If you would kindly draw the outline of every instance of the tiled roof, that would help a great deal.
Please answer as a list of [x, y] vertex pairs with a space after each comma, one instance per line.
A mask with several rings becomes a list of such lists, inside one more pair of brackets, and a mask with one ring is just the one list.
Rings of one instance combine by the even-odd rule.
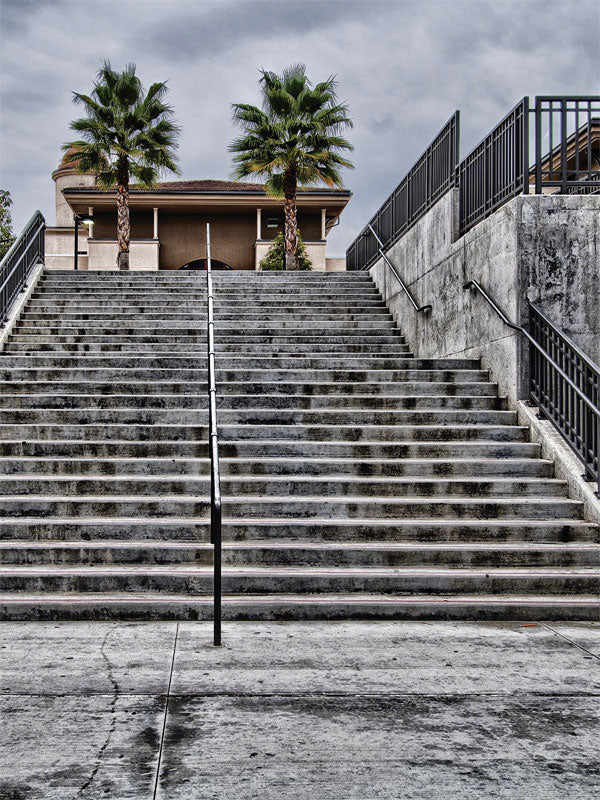
[[[151, 191], [169, 190], [176, 191], [219, 192], [264, 192], [264, 184], [235, 181], [231, 181], [208, 179], [203, 180], [188, 180], [164, 182], [158, 183]], [[322, 188], [314, 187], [299, 188], [299, 192], [333, 193], [340, 192], [345, 193], [349, 190], [343, 189], [334, 189], [324, 186]], [[131, 189], [137, 189], [132, 184]]]

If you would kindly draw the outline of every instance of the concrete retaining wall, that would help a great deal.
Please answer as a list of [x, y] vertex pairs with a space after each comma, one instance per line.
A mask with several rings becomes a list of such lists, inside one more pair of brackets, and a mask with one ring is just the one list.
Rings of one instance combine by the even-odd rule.
[[480, 296], [464, 290], [463, 285], [468, 279], [478, 279], [511, 320], [527, 325], [527, 294], [536, 301], [557, 325], [567, 331], [594, 358], [600, 360], [600, 328], [598, 302], [600, 235], [600, 196], [521, 196], [513, 199], [462, 237], [458, 237], [458, 190], [452, 190], [403, 237], [389, 249], [388, 254], [419, 304], [431, 303], [433, 308], [430, 314], [416, 314], [390, 270], [381, 258], [370, 270], [416, 357], [478, 357], [514, 407], [527, 392], [525, 345], [521, 336], [504, 325]]

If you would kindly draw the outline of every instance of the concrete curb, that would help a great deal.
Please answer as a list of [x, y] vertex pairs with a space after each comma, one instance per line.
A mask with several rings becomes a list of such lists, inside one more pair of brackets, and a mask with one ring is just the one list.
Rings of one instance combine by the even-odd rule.
[[17, 298], [12, 307], [9, 313], [7, 321], [2, 329], [0, 329], [0, 351], [4, 350], [5, 346], [14, 326], [18, 320], [35, 288], [39, 279], [43, 273], [45, 265], [42, 263], [36, 265], [30, 274], [26, 287]]
[[537, 408], [526, 405], [523, 401], [519, 401], [517, 405], [518, 421], [520, 425], [528, 426], [530, 431], [530, 441], [542, 445], [542, 456], [547, 459], [553, 460], [555, 464], [555, 476], [568, 482], [569, 497], [582, 502], [584, 506], [584, 514], [586, 519], [592, 522], [600, 524], [600, 500], [596, 494], [596, 487], [595, 483], [584, 480], [582, 464], [554, 427], [549, 421], [539, 419], [537, 415]]

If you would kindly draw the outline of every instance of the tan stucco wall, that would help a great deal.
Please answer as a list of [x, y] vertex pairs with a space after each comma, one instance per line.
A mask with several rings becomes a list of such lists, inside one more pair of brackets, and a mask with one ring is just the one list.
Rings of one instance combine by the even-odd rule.
[[326, 272], [333, 272], [346, 271], [346, 258], [344, 257], [342, 258], [326, 258]]
[[[118, 248], [116, 240], [102, 240], [92, 239], [88, 241], [89, 257], [89, 270], [117, 270], [117, 256]], [[159, 246], [157, 241], [130, 241], [130, 271], [158, 271], [159, 255]]]
[[[46, 228], [45, 235], [45, 263], [48, 269], [73, 269], [74, 263], [74, 229], [72, 225], [64, 228], [50, 227]], [[80, 251], [87, 249], [88, 227], [81, 227], [79, 231], [78, 244]], [[87, 269], [88, 256], [79, 255], [78, 267], [83, 270]]]
[[61, 170], [54, 173], [55, 187], [56, 226], [66, 226], [73, 225], [73, 211], [69, 206], [62, 193], [62, 189], [69, 188], [86, 187], [93, 186], [96, 178], [92, 175], [71, 173], [61, 174]]

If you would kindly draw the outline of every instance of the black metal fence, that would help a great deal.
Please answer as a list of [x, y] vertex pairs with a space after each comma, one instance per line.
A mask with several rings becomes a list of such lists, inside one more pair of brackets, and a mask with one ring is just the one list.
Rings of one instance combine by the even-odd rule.
[[535, 103], [535, 193], [541, 193], [545, 190], [557, 191], [561, 193], [594, 194], [600, 193], [600, 97], [572, 97], [538, 96]]
[[463, 234], [476, 224], [491, 214], [511, 198], [523, 193], [528, 193], [529, 181], [529, 99], [525, 96], [458, 166], [458, 182], [460, 197], [460, 234]]
[[455, 184], [459, 145], [459, 112], [457, 111], [444, 126], [404, 178], [365, 227], [347, 251], [347, 270], [366, 269], [378, 256], [378, 243], [370, 230], [371, 225], [383, 243], [383, 247], [387, 248], [403, 235]]
[[19, 294], [26, 286], [27, 277], [34, 266], [44, 260], [44, 244], [45, 220], [40, 211], [36, 211], [0, 263], [0, 327], [6, 323], [10, 308]]
[[531, 398], [539, 407], [541, 415], [550, 420], [585, 465], [585, 478], [599, 482], [600, 424], [600, 370], [563, 332], [558, 330], [537, 306], [529, 302], [529, 331], [531, 336], [541, 347], [548, 358], [544, 357], [534, 346], [530, 345]]
[[[528, 194], [534, 183], [536, 193], [551, 192], [586, 194], [600, 194], [600, 96], [578, 97], [537, 96], [531, 110], [528, 97], [523, 98], [465, 159], [459, 162], [459, 111], [454, 114], [406, 176], [365, 227], [347, 250], [347, 270], [367, 269], [378, 257], [378, 245], [368, 226], [373, 227], [387, 249], [404, 234], [451, 188], [458, 187], [460, 200], [459, 231], [461, 236], [495, 211], [503, 204], [519, 194]], [[530, 127], [535, 136], [535, 163], [530, 167]], [[529, 126], [530, 115], [534, 115], [534, 124]]]

